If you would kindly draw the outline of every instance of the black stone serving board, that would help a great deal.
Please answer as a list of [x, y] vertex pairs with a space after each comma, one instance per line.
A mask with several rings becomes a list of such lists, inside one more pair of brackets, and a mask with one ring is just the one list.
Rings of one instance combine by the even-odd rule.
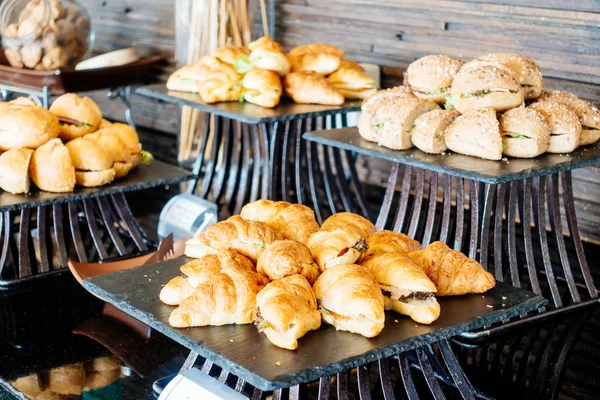
[[437, 155], [428, 154], [416, 148], [405, 150], [392, 150], [364, 139], [359, 135], [357, 127], [308, 132], [302, 136], [307, 140], [352, 151], [372, 157], [393, 161], [423, 169], [493, 184], [499, 184], [567, 171], [580, 168], [600, 165], [600, 142], [593, 145], [582, 147], [569, 154], [556, 154], [546, 153], [535, 158], [531, 159], [508, 158], [504, 161], [493, 161], [446, 151], [445, 154]]
[[174, 307], [165, 305], [157, 298], [162, 286], [180, 273], [179, 267], [192, 259], [183, 256], [171, 260], [94, 277], [83, 281], [83, 286], [91, 292], [176, 341], [262, 390], [271, 390], [311, 381], [386, 357], [487, 325], [539, 308], [548, 301], [533, 293], [501, 283], [484, 295], [439, 298], [441, 306], [441, 317], [430, 326], [417, 324], [407, 317], [386, 311], [386, 326], [376, 338], [370, 339], [347, 332], [336, 332], [332, 326], [325, 324], [317, 331], [310, 332], [299, 341], [299, 348], [294, 351], [284, 350], [273, 345], [251, 325], [234, 325], [218, 327], [201, 327], [181, 329], [169, 327], [168, 318]]
[[107, 195], [145, 189], [182, 182], [193, 178], [193, 173], [157, 160], [152, 160], [149, 165], [141, 165], [130, 172], [126, 177], [116, 180], [110, 184], [95, 188], [86, 188], [76, 187], [74, 191], [69, 193], [54, 193], [41, 191], [32, 184], [30, 194], [16, 194], [0, 191], [0, 212], [17, 210], [32, 207], [36, 207], [58, 203], [62, 203], [91, 198]]
[[348, 101], [340, 106], [332, 106], [308, 104], [298, 104], [284, 97], [276, 108], [270, 109], [246, 102], [226, 102], [211, 104], [204, 103], [199, 94], [168, 90], [164, 84], [154, 84], [140, 87], [136, 90], [137, 94], [175, 104], [190, 106], [205, 112], [250, 124], [268, 123], [278, 121], [287, 121], [305, 118], [347, 113], [360, 110], [361, 100]]

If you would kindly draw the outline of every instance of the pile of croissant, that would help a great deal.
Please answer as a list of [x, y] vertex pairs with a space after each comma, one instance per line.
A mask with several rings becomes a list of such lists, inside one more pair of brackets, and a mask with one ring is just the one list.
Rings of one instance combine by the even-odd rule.
[[263, 37], [245, 46], [228, 46], [217, 49], [213, 54], [204, 57], [198, 62], [175, 71], [168, 79], [167, 88], [171, 90], [199, 93], [205, 103], [236, 101], [253, 103], [267, 108], [272, 108], [278, 105], [282, 94], [286, 94], [297, 103], [304, 103], [330, 105], [342, 105], [345, 99], [362, 99], [375, 92], [375, 81], [365, 73], [364, 69], [354, 61], [343, 59], [345, 52], [337, 47], [326, 44], [315, 44], [298, 46], [287, 53], [281, 45], [268, 37]]
[[211, 326], [254, 323], [274, 345], [287, 349], [296, 349], [300, 338], [309, 331], [319, 329], [322, 320], [338, 329], [374, 338], [384, 329], [385, 309], [408, 316], [418, 323], [429, 324], [438, 319], [440, 308], [435, 296], [446, 296], [485, 292], [495, 286], [495, 280], [480, 264], [440, 242], [434, 242], [422, 250], [420, 243], [401, 233], [377, 230], [371, 222], [359, 215], [345, 212], [332, 215], [319, 227], [312, 210], [304, 205], [266, 200], [258, 200], [243, 207], [241, 214], [211, 226], [203, 233], [187, 242], [185, 254], [196, 259], [180, 267], [183, 276], [175, 277], [162, 288], [160, 298], [164, 303], [177, 306], [170, 315], [169, 322], [173, 327]]

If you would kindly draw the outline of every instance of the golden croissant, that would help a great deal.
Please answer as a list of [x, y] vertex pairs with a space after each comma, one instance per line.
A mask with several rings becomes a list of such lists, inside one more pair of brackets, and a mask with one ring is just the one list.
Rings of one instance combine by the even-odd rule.
[[284, 238], [304, 243], [306, 243], [311, 234], [317, 231], [319, 228], [314, 216], [314, 212], [307, 206], [299, 204], [293, 204], [288, 202], [267, 200], [262, 199], [246, 204], [241, 211], [240, 216], [246, 220], [263, 222], [283, 235]]
[[341, 94], [348, 99], [365, 99], [376, 92], [375, 80], [366, 74], [364, 70], [353, 67], [340, 68], [329, 76], [328, 79]]
[[289, 52], [289, 57], [294, 58], [300, 56], [311, 54], [331, 54], [336, 56], [340, 58], [344, 57], [345, 52], [337, 47], [329, 44], [320, 43], [311, 44], [303, 45], [297, 47], [293, 49]]
[[329, 75], [338, 69], [341, 62], [341, 58], [331, 54], [319, 53], [321, 54], [309, 54], [292, 58], [292, 72], [311, 72], [321, 76]]
[[375, 232], [375, 226], [365, 218], [359, 215], [346, 212], [341, 212], [333, 215], [325, 220], [323, 224], [319, 230], [310, 236], [307, 244], [319, 268], [323, 271], [335, 265], [344, 264], [353, 264], [360, 256], [362, 250], [366, 250], [366, 246], [365, 239]]
[[278, 105], [283, 91], [280, 78], [275, 72], [268, 70], [255, 68], [246, 73], [242, 81], [242, 96], [245, 101], [268, 108], [272, 108]]
[[376, 337], [384, 327], [385, 319], [384, 308], [385, 302], [380, 288], [372, 274], [363, 266], [348, 264], [350, 265], [337, 265], [323, 272], [313, 287], [319, 306], [323, 321], [333, 326], [338, 330], [343, 330], [360, 334], [366, 337]]
[[266, 36], [264, 36], [250, 43], [248, 47], [251, 51], [255, 50], [259, 48], [264, 48], [272, 50], [283, 53], [285, 52], [283, 47], [277, 42]]
[[310, 73], [302, 72], [298, 73], [294, 72], [285, 76], [283, 80], [284, 91], [297, 103], [332, 105], [340, 105], [344, 103], [344, 96], [339, 92], [335, 88], [327, 79], [318, 75]]
[[425, 249], [409, 253], [409, 257], [414, 260], [417, 265], [420, 266], [437, 287], [437, 295], [444, 296], [461, 295], [471, 293], [484, 293], [495, 286], [495, 279], [489, 272], [485, 271], [481, 265], [477, 261], [470, 259], [461, 252], [451, 249], [445, 244], [439, 241], [431, 244]]
[[202, 99], [207, 103], [211, 103], [233, 101], [238, 101], [241, 95], [242, 83], [241, 85], [242, 75], [238, 74], [231, 65], [221, 62], [219, 66], [210, 70], [205, 79], [199, 92]]
[[291, 240], [279, 240], [271, 243], [267, 248], [260, 256], [257, 263], [257, 271], [266, 275], [272, 280], [280, 279], [289, 276], [299, 274], [306, 278], [312, 286], [320, 274], [320, 270], [314, 262], [310, 251], [307, 246], [302, 243]]
[[361, 261], [368, 257], [369, 257], [381, 252], [397, 252], [407, 254], [421, 249], [421, 244], [417, 241], [402, 233], [384, 230], [372, 234], [367, 238], [366, 242], [369, 251], [362, 254]]
[[282, 235], [262, 222], [247, 221], [238, 216], [233, 216], [226, 220], [211, 226], [204, 232], [197, 237], [186, 241], [185, 256], [196, 258], [200, 258], [207, 254], [214, 254], [218, 250], [227, 248], [238, 252], [247, 257], [254, 263], [256, 263], [260, 255], [272, 241], [284, 239]]
[[255, 319], [255, 324], [261, 333], [262, 331], [272, 343], [279, 347], [292, 350], [298, 348], [298, 340], [309, 331], [318, 329], [321, 324], [321, 316], [318, 310], [315, 295], [308, 281], [302, 275], [292, 275], [268, 284], [258, 293], [257, 298], [258, 313]]
[[225, 46], [218, 49], [211, 55], [219, 61], [231, 65], [233, 65], [238, 57], [241, 55], [246, 55], [246, 56], [250, 54], [250, 49], [242, 46]]

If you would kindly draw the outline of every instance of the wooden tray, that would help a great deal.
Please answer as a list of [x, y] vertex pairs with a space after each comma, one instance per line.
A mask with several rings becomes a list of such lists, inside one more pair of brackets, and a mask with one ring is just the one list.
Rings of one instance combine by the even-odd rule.
[[446, 154], [436, 155], [428, 154], [416, 148], [405, 150], [392, 150], [364, 139], [358, 134], [358, 129], [353, 127], [340, 129], [317, 131], [305, 133], [302, 137], [307, 140], [363, 154], [370, 157], [383, 159], [428, 170], [492, 184], [499, 184], [562, 172], [575, 169], [600, 165], [600, 142], [593, 145], [582, 147], [569, 154], [556, 154], [546, 153], [532, 159], [507, 158], [507, 161], [493, 161], [446, 151]]
[[176, 91], [169, 91], [163, 83], [137, 88], [135, 93], [170, 103], [189, 106], [205, 112], [250, 124], [268, 123], [279, 121], [287, 121], [305, 118], [347, 113], [360, 110], [361, 100], [348, 101], [340, 106], [331, 106], [307, 104], [297, 104], [287, 98], [282, 98], [281, 102], [277, 107], [270, 109], [246, 102], [226, 102], [211, 104], [204, 103], [199, 94]]
[[332, 326], [325, 324], [317, 331], [310, 332], [300, 340], [298, 350], [290, 351], [274, 347], [252, 324], [180, 329], [169, 327], [168, 318], [174, 307], [163, 304], [158, 297], [161, 287], [180, 273], [179, 267], [192, 259], [183, 256], [171, 260], [90, 278], [83, 281], [83, 286], [111, 304], [156, 329], [162, 333], [262, 390], [271, 390], [311, 381], [384, 358], [537, 309], [546, 303], [545, 299], [530, 292], [498, 282], [497, 287], [484, 295], [438, 298], [442, 309], [440, 318], [431, 325], [419, 325], [407, 317], [391, 312], [386, 312], [386, 326], [378, 337], [371, 339], [347, 332], [336, 332]]

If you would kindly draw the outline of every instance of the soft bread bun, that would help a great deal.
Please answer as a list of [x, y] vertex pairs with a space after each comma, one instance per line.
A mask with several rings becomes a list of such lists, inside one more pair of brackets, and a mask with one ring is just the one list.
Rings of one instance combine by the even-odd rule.
[[270, 37], [264, 36], [252, 42], [247, 47], [252, 51], [259, 48], [264, 48], [278, 52], [285, 53], [284, 48], [280, 44], [270, 38]]
[[83, 137], [72, 140], [67, 143], [66, 146], [69, 151], [69, 154], [74, 166], [77, 170], [94, 171], [102, 171], [112, 167], [113, 161], [112, 157], [102, 148], [94, 142]]
[[99, 130], [93, 133], [84, 136], [85, 139], [93, 142], [109, 154], [113, 162], [126, 162], [129, 158], [131, 153], [126, 144], [117, 135], [113, 135], [112, 127]]
[[344, 96], [336, 90], [330, 82], [325, 78], [315, 74], [305, 73], [290, 73], [284, 77], [283, 82], [285, 92], [297, 103], [332, 105], [340, 105], [344, 103]]
[[136, 153], [141, 150], [141, 146], [137, 132], [133, 128], [127, 124], [116, 122], [112, 124], [112, 125], [109, 131], [110, 134], [120, 139], [127, 147], [131, 153]]
[[490, 53], [479, 58], [478, 60], [492, 63], [502, 65], [511, 70], [514, 77], [522, 87], [525, 100], [535, 99], [541, 95], [543, 88], [543, 80], [540, 68], [538, 64], [528, 57], [521, 55], [510, 53]]
[[67, 395], [80, 395], [82, 392], [85, 379], [85, 371], [83, 363], [68, 365], [52, 369], [48, 373], [48, 389], [56, 393]]
[[73, 191], [75, 183], [75, 168], [71, 160], [68, 149], [63, 144], [60, 139], [53, 139], [36, 149], [32, 156], [29, 167], [30, 176], [35, 185], [42, 190], [52, 192], [69, 192]]
[[0, 108], [0, 151], [4, 151], [24, 147], [34, 149], [54, 138], [58, 137], [60, 131], [60, 127], [57, 117], [42, 107], [16, 104], [11, 104]]
[[302, 45], [292, 49], [289, 53], [290, 58], [294, 58], [305, 55], [310, 54], [329, 54], [334, 55], [340, 58], [344, 58], [345, 52], [337, 47], [329, 44], [318, 43], [316, 44]]
[[328, 76], [329, 80], [340, 93], [347, 99], [364, 99], [376, 92], [375, 80], [364, 73], [364, 70], [351, 67], [346, 67], [344, 68], [340, 68], [335, 72]]
[[97, 104], [91, 99], [87, 97], [82, 98], [73, 93], [67, 93], [57, 98], [52, 104], [49, 110], [61, 120], [61, 132], [60, 137], [65, 140], [71, 140], [97, 130], [102, 122], [102, 114]]
[[30, 188], [29, 169], [30, 160], [34, 150], [22, 148], [20, 149], [12, 149], [5, 152], [0, 155], [0, 188], [6, 191], [14, 194], [23, 193], [28, 193]]
[[448, 110], [434, 109], [418, 117], [414, 123], [415, 125], [412, 131], [411, 140], [414, 146], [427, 153], [434, 154], [440, 154], [447, 150], [444, 140], [444, 131], [456, 117], [461, 114], [454, 110]]
[[499, 120], [500, 126], [500, 133], [502, 137], [503, 145], [503, 154], [512, 157], [528, 158], [535, 157], [544, 153], [548, 149], [550, 137], [550, 129], [544, 116], [533, 109], [520, 107], [509, 110], [502, 114]]
[[413, 96], [409, 89], [403, 86], [378, 91], [364, 99], [361, 105], [361, 112], [358, 123], [359, 134], [366, 140], [371, 141], [375, 141], [374, 135], [376, 131], [371, 122], [378, 108], [380, 103], [383, 99], [406, 95], [407, 93]]
[[103, 68], [124, 65], [132, 63], [137, 61], [141, 58], [135, 48], [126, 48], [124, 49], [116, 50], [93, 57], [80, 62], [75, 67], [76, 70], [81, 70]]
[[112, 124], [111, 122], [103, 118], [99, 126], [99, 129], [97, 130], [101, 130], [111, 126]]
[[459, 112], [464, 113], [472, 109], [481, 108], [492, 108], [498, 111], [502, 111], [517, 107], [523, 103], [524, 99], [521, 87], [509, 72], [491, 65], [484, 65], [478, 68], [462, 69], [455, 77], [452, 84], [450, 101], [452, 106]]
[[33, 106], [37, 106], [38, 104], [29, 98], [28, 97], [24, 97], [20, 96], [22, 97], [17, 97], [17, 98], [7, 103], [9, 104], [26, 105]]
[[181, 91], [195, 93], [200, 93], [203, 84], [211, 71], [211, 67], [201, 62], [194, 64], [185, 66], [177, 70], [170, 75], [166, 85], [168, 90]]
[[600, 138], [600, 111], [590, 103], [577, 97], [576, 95], [563, 91], [552, 91], [550, 92], [545, 92], [540, 96], [540, 101], [554, 101], [564, 105], [577, 115], [582, 126], [582, 129], [579, 146], [588, 145], [594, 143]]
[[499, 129], [499, 123], [496, 116], [496, 111], [490, 107], [483, 109], [473, 109], [456, 118], [445, 131], [444, 138], [447, 147], [454, 152], [492, 160], [501, 160], [502, 156], [502, 140]]
[[77, 170], [75, 173], [76, 177], [76, 183], [78, 186], [89, 187], [97, 187], [102, 186], [111, 182], [115, 179], [116, 172], [113, 168], [109, 168], [109, 169], [101, 171], [81, 171]]
[[245, 101], [262, 106], [263, 107], [272, 108], [278, 105], [283, 91], [281, 81], [279, 75], [273, 71], [255, 68], [246, 73], [242, 81], [242, 95]]
[[463, 61], [443, 55], [428, 55], [413, 62], [409, 65], [406, 71], [406, 82], [415, 95], [420, 98], [434, 101], [439, 103], [443, 103], [446, 96], [448, 96], [454, 77], [459, 71], [463, 65]]
[[290, 73], [291, 65], [290, 61], [285, 53], [265, 47], [259, 47], [252, 51], [249, 57], [249, 63], [256, 68], [270, 70], [275, 72], [282, 77]]
[[249, 55], [251, 51], [247, 48], [242, 46], [226, 46], [218, 49], [211, 55], [220, 61], [232, 65], [234, 64], [236, 59], [241, 55]]
[[116, 162], [113, 164], [113, 168], [115, 172], [115, 177], [113, 178], [118, 179], [127, 176], [129, 172], [133, 169], [133, 164], [128, 162]]
[[341, 62], [341, 58], [332, 54], [318, 53], [320, 54], [309, 54], [293, 58], [292, 59], [292, 72], [313, 72], [319, 75], [323, 76], [331, 74], [339, 68]]
[[139, 153], [134, 153], [136, 154], [131, 154], [127, 162], [128, 163], [132, 165], [132, 168], [135, 168], [140, 165], [140, 164], [142, 160], [142, 155]]
[[567, 153], [576, 149], [579, 145], [581, 130], [581, 124], [576, 114], [572, 112], [569, 108], [564, 105], [554, 101], [538, 101], [527, 107], [537, 111], [545, 117], [550, 130], [550, 135], [549, 146], [546, 152], [553, 153]]

